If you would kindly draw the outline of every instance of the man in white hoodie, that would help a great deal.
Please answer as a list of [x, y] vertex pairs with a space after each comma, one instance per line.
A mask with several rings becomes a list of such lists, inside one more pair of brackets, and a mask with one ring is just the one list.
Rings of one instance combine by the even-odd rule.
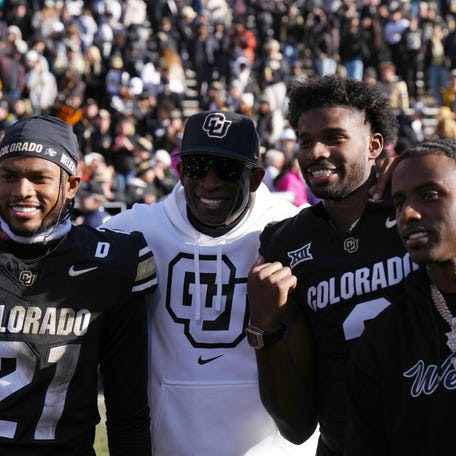
[[[263, 440], [280, 447], [287, 446], [284, 441], [271, 436], [277, 435], [276, 428], [260, 401], [255, 356], [245, 337], [244, 329], [249, 321], [246, 290], [247, 275], [258, 254], [259, 236], [266, 223], [296, 214], [296, 208], [284, 201], [274, 198], [261, 181], [265, 171], [258, 166], [259, 142], [254, 123], [247, 117], [224, 111], [195, 113], [186, 123], [178, 167], [181, 179], [170, 195], [161, 202], [149, 205], [140, 204], [110, 219], [105, 226], [118, 229], [142, 231], [155, 256], [159, 286], [150, 303], [149, 340], [149, 398], [151, 410], [153, 452], [155, 456], [240, 456]], [[273, 454], [262, 443], [260, 454]]]

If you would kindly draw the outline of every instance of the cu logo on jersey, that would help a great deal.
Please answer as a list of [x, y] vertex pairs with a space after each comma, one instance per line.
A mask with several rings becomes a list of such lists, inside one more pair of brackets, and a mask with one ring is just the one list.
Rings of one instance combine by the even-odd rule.
[[[226, 255], [222, 255], [221, 264], [218, 269], [216, 255], [200, 255], [198, 260], [199, 276], [199, 288], [197, 288], [197, 277], [195, 271], [195, 260], [192, 254], [180, 253], [169, 263], [166, 302], [166, 307], [170, 315], [175, 322], [182, 325], [184, 333], [194, 348], [226, 348], [235, 347], [244, 337], [244, 329], [248, 321], [248, 312], [246, 292], [247, 277], [236, 278], [236, 268]], [[221, 272], [221, 284], [217, 286], [216, 273], [217, 269]]]
[[21, 271], [18, 278], [20, 283], [25, 286], [31, 286], [34, 284], [36, 277], [36, 275], [29, 271]]
[[355, 238], [351, 237], [349, 238], [347, 238], [344, 242], [344, 250], [349, 253], [355, 253], [358, 249], [359, 240]]
[[218, 138], [222, 138], [226, 135], [229, 128], [232, 122], [226, 119], [225, 115], [221, 113], [214, 113], [208, 115], [205, 119], [203, 125], [203, 129], [209, 137]]

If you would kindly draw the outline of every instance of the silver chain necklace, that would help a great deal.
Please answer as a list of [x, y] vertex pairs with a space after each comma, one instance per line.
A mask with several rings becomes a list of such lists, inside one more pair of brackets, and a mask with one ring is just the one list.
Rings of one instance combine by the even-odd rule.
[[[453, 316], [449, 309], [445, 299], [439, 289], [433, 284], [431, 284], [431, 296], [435, 306], [438, 311], [444, 320], [450, 325], [451, 331], [446, 333], [447, 339], [447, 345], [450, 349], [453, 355], [455, 355], [456, 351], [456, 317]], [[456, 356], [451, 357], [451, 362], [456, 370]]]

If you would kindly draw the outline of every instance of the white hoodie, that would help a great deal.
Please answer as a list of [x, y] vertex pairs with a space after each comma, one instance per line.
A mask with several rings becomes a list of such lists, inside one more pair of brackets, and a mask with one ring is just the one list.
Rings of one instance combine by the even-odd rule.
[[276, 428], [260, 401], [254, 350], [248, 346], [243, 330], [248, 323], [246, 291], [247, 275], [258, 254], [259, 236], [267, 223], [294, 215], [298, 210], [286, 201], [278, 199], [262, 184], [253, 196], [252, 204], [240, 223], [223, 236], [213, 238], [197, 231], [188, 221], [183, 187], [178, 183], [171, 194], [161, 202], [152, 205], [138, 204], [110, 219], [104, 226], [127, 231], [142, 231], [155, 256], [159, 286], [151, 299], [149, 388], [149, 396], [151, 412], [153, 455], [158, 456], [239, 456], [268, 436], [276, 432]]

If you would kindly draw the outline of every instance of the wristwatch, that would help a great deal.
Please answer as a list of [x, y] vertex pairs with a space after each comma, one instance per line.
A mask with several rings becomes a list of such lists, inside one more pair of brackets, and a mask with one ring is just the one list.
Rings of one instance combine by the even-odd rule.
[[284, 335], [285, 325], [281, 323], [279, 327], [272, 331], [264, 331], [255, 326], [250, 325], [245, 328], [245, 332], [249, 345], [258, 350], [266, 346], [276, 342], [282, 339]]

